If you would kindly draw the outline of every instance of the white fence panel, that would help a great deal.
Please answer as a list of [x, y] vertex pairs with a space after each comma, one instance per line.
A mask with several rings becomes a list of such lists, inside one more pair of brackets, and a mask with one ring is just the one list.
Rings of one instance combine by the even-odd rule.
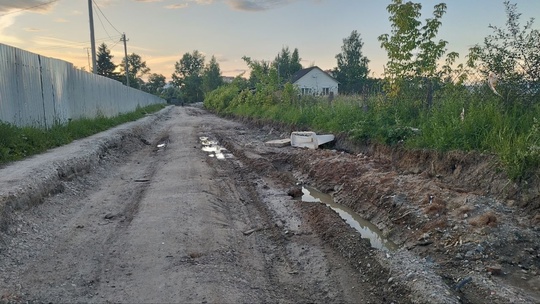
[[123, 113], [134, 111], [137, 107], [142, 107], [166, 102], [162, 98], [125, 86], [119, 82], [111, 79], [76, 69], [72, 64], [61, 60], [45, 57], [0, 43], [0, 121], [18, 126], [35, 126], [48, 128], [56, 124], [63, 124], [71, 119], [88, 118], [93, 118], [98, 116], [113, 117]]

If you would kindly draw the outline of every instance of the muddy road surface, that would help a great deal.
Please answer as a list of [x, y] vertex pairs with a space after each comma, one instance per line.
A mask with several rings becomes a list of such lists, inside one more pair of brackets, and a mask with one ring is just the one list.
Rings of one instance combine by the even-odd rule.
[[[2, 239], [0, 290], [1, 302], [30, 303], [118, 302], [127, 303], [260, 303], [345, 302], [352, 303], [407, 302], [407, 292], [398, 286], [389, 291], [388, 273], [371, 262], [378, 273], [372, 275], [361, 273], [323, 242], [308, 224], [283, 186], [253, 170], [233, 155], [215, 153], [203, 146], [216, 138], [215, 131], [247, 133], [251, 130], [239, 124], [218, 118], [199, 109], [174, 107], [148, 129], [123, 140], [122, 146], [112, 147], [101, 156], [101, 160], [85, 172], [75, 173], [60, 181], [58, 193], [45, 198], [39, 205], [14, 211]], [[369, 248], [355, 236], [351, 246], [361, 246], [369, 257]], [[13, 165], [1, 170], [14, 170]]]
[[[535, 220], [534, 214], [515, 212], [492, 197], [458, 187], [450, 180], [443, 186], [444, 176], [426, 173], [427, 169], [396, 162], [386, 152], [347, 153], [334, 148], [311, 150], [266, 145], [265, 141], [288, 137], [289, 130], [222, 119], [197, 107], [171, 107], [136, 123], [95, 136], [0, 169], [2, 219], [0, 223], [0, 303], [268, 303], [533, 303], [538, 301], [538, 230], [524, 225]], [[507, 239], [518, 231], [520, 240]], [[455, 205], [457, 199], [465, 199], [466, 204]], [[506, 240], [490, 237], [495, 232]], [[522, 223], [502, 224], [508, 219]], [[477, 219], [486, 214], [486, 223]]]

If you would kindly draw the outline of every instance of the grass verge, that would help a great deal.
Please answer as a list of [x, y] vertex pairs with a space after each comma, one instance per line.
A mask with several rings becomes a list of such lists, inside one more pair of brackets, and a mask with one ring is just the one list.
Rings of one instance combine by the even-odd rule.
[[473, 91], [461, 88], [441, 92], [428, 109], [422, 100], [402, 98], [390, 99], [381, 94], [369, 96], [337, 96], [332, 102], [328, 98], [304, 97], [288, 93], [285, 89], [280, 92], [265, 92], [261, 90], [252, 92], [231, 86], [226, 86], [217, 89], [206, 96], [205, 107], [218, 113], [269, 120], [275, 121], [314, 131], [346, 134], [351, 140], [363, 143], [376, 142], [392, 145], [401, 142], [408, 148], [419, 149], [430, 149], [444, 152], [454, 150], [496, 154], [500, 161], [501, 167], [512, 180], [524, 179], [535, 173], [540, 163], [540, 124], [537, 119], [540, 115], [540, 104], [534, 100], [505, 100], [487, 91]]
[[56, 125], [49, 129], [43, 129], [32, 127], [18, 127], [0, 122], [0, 165], [15, 161], [20, 160], [26, 157], [41, 153], [49, 149], [71, 143], [74, 140], [86, 137], [106, 130], [121, 124], [139, 119], [150, 113], [157, 112], [166, 106], [162, 104], [157, 104], [142, 108], [138, 108], [133, 112], [122, 114], [112, 118], [108, 118], [101, 116], [93, 119], [85, 118], [72, 121], [64, 125]]

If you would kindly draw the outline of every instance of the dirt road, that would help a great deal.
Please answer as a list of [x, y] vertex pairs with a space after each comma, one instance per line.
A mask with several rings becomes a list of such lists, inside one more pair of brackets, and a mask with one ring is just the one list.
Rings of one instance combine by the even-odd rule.
[[[414, 217], [425, 208], [415, 207], [414, 200], [401, 193], [403, 185], [419, 178], [416, 174], [408, 179], [379, 155], [348, 154], [330, 150], [313, 151], [270, 147], [264, 144], [266, 140], [287, 137], [272, 127], [257, 127], [219, 118], [197, 107], [171, 107], [150, 118], [145, 124], [87, 139], [17, 164], [0, 169], [0, 185], [8, 190], [0, 194], [0, 203], [4, 204], [2, 231], [0, 235], [0, 302], [25, 303], [51, 302], [192, 303], [477, 303], [535, 302], [534, 296], [488, 276], [475, 274], [469, 263], [441, 261], [457, 252], [454, 246], [443, 252], [437, 248], [445, 239], [434, 235], [440, 230], [454, 238], [459, 227], [447, 231], [444, 224], [427, 230], [418, 225], [441, 219], [427, 211], [434, 218], [427, 221]], [[396, 251], [377, 250], [328, 206], [307, 201], [295, 193], [310, 182], [374, 222], [400, 249]], [[84, 154], [97, 145], [103, 147], [77, 160], [77, 165], [66, 166], [61, 159]], [[427, 186], [414, 195], [424, 196], [432, 190], [424, 180], [416, 181]], [[47, 174], [43, 173], [49, 163], [60, 166]], [[536, 231], [528, 231], [527, 241], [536, 238]], [[536, 254], [537, 244], [532, 241], [531, 255]], [[530, 273], [536, 269], [534, 258], [529, 266]], [[531, 284], [539, 276], [528, 274]], [[478, 265], [481, 258], [468, 257]], [[37, 178], [50, 181], [42, 186]], [[363, 204], [368, 198], [378, 203]], [[32, 196], [32, 188], [42, 194]]]
[[215, 138], [214, 130], [250, 131], [242, 125], [215, 117], [195, 108], [173, 108], [150, 129], [125, 140], [122, 147], [107, 151], [100, 162], [85, 174], [76, 174], [61, 182], [61, 192], [47, 198], [40, 204], [27, 210], [17, 210], [3, 238], [0, 293], [4, 302], [55, 302], [194, 303], [327, 302], [378, 303], [407, 298], [400, 292], [386, 292], [386, 286], [371, 282], [323, 243], [304, 220], [284, 189], [272, 185], [264, 177], [246, 167], [235, 157], [219, 159], [202, 150], [201, 137]]

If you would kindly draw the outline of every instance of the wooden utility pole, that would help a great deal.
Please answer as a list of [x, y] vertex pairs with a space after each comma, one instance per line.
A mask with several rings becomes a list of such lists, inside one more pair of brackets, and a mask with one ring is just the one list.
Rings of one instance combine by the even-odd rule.
[[129, 65], [128, 61], [127, 44], [127, 40], [124, 32], [122, 35], [121, 41], [125, 42], [124, 43], [125, 59], [125, 66], [126, 80], [126, 84], [129, 88], [130, 85], [129, 82]]
[[97, 75], [97, 70], [96, 49], [95, 42], [94, 29], [93, 18], [92, 1], [94, 0], [88, 0], [89, 19], [90, 25], [90, 38], [91, 42], [92, 58], [92, 72]]

